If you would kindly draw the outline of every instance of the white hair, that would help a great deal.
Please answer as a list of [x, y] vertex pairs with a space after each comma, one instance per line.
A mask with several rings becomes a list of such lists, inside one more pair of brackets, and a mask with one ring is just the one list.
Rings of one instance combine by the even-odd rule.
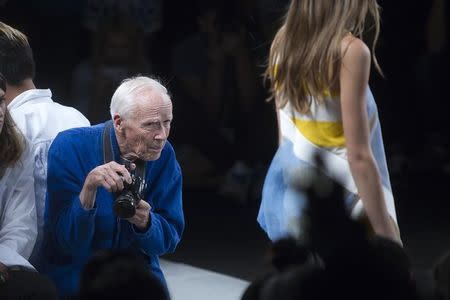
[[154, 90], [159, 91], [164, 99], [170, 101], [170, 97], [168, 93], [166, 88], [156, 79], [144, 76], [136, 76], [138, 77], [133, 77], [123, 80], [112, 96], [110, 107], [110, 113], [112, 118], [117, 114], [123, 117], [129, 116], [132, 111], [138, 103], [138, 95], [143, 91], [148, 90], [146, 91]]

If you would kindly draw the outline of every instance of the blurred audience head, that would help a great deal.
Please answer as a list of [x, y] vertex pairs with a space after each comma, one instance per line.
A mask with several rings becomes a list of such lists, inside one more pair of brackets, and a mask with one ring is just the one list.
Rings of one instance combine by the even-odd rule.
[[130, 19], [146, 34], [151, 34], [161, 29], [163, 21], [163, 13], [164, 5], [162, 0], [154, 0], [150, 1], [146, 0], [129, 0], [125, 1], [121, 0], [111, 0], [107, 1], [101, 0], [86, 0], [85, 3], [82, 19], [82, 23], [84, 27], [91, 31], [96, 31], [104, 20], [119, 14]]
[[388, 276], [396, 277], [396, 280], [406, 283], [411, 283], [412, 277], [412, 265], [410, 259], [405, 250], [400, 244], [388, 238], [382, 237], [383, 236], [373, 235], [369, 240], [369, 246], [375, 258], [375, 259], [373, 264], [375, 268], [377, 265], [390, 270]]
[[132, 20], [125, 16], [119, 15], [114, 15], [99, 22], [97, 30], [93, 32], [93, 44], [94, 58], [98, 64], [99, 63], [113, 65], [118, 65], [129, 64], [145, 55], [144, 50], [144, 34], [141, 28]]
[[27, 38], [22, 32], [4, 23], [0, 22], [0, 72], [5, 77], [7, 85], [18, 86], [26, 79], [33, 79], [35, 75], [35, 64], [32, 51]]
[[[320, 171], [311, 170], [311, 179], [308, 183], [297, 188], [307, 194], [306, 213], [301, 215], [307, 220], [300, 223], [304, 227], [304, 237], [300, 240], [285, 239], [275, 242], [272, 247], [272, 263], [278, 272], [260, 280], [249, 286], [244, 295], [246, 300], [253, 299], [275, 300], [280, 299], [369, 299], [373, 300], [384, 299], [418, 299], [412, 276], [411, 264], [405, 251], [397, 242], [381, 237], [375, 236], [361, 223], [351, 218], [348, 210], [345, 206], [343, 189], [340, 185]], [[316, 165], [322, 170], [326, 169], [321, 157], [316, 156]]]
[[433, 268], [433, 275], [435, 283], [436, 291], [437, 298], [441, 300], [450, 300], [450, 251], [448, 251], [439, 259]]
[[358, 267], [359, 271], [354, 274], [354, 277], [363, 282], [360, 289], [362, 293], [365, 289], [377, 287], [370, 297], [373, 299], [417, 299], [418, 295], [413, 276], [412, 266], [409, 258], [403, 247], [395, 241], [380, 236], [374, 235], [368, 240], [368, 251], [361, 258], [361, 263]]
[[242, 10], [239, 6], [241, 2], [233, 0], [229, 1], [219, 0], [214, 0], [210, 1], [204, 0], [196, 0], [194, 5], [196, 8], [198, 19], [199, 31], [210, 34], [213, 33], [219, 34], [224, 33], [238, 33], [239, 31], [245, 24]]
[[319, 154], [314, 157], [317, 168], [312, 168], [310, 172], [310, 177], [296, 182], [303, 182], [303, 185], [297, 185], [297, 190], [306, 194], [307, 202], [305, 206], [305, 212], [301, 214], [303, 219], [299, 224], [305, 228], [302, 229], [303, 235], [303, 243], [326, 261], [330, 257], [347, 256], [348, 248], [365, 248], [367, 244], [368, 230], [361, 223], [351, 219], [349, 209], [345, 206], [344, 196], [345, 196], [343, 187], [334, 180], [325, 174], [326, 166]]
[[312, 262], [312, 254], [310, 250], [306, 247], [302, 245], [296, 240], [293, 238], [287, 237], [289, 238], [283, 238], [279, 240], [274, 242], [271, 246], [269, 250], [269, 254], [271, 263], [277, 272], [282, 272], [290, 268], [306, 264]]
[[323, 274], [324, 271], [316, 265], [304, 265], [291, 268], [288, 270], [268, 276], [252, 283], [248, 287], [245, 291], [241, 299], [244, 300], [277, 300], [281, 299], [286, 300], [293, 300], [300, 299], [304, 300], [313, 299], [323, 299], [318, 297], [320, 289], [325, 287], [321, 286]]
[[151, 274], [144, 259], [123, 251], [111, 250], [104, 250], [95, 254], [88, 262], [85, 266], [81, 274], [80, 282], [79, 299], [107, 299], [111, 298], [118, 299], [140, 299], [144, 297], [156, 300], [169, 300], [167, 292], [158, 279]]

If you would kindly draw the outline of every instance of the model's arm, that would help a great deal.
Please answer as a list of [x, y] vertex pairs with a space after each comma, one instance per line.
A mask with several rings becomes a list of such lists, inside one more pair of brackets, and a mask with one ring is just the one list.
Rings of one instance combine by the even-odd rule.
[[33, 174], [33, 167], [34, 159], [30, 152], [26, 152], [18, 163], [13, 171], [9, 174], [11, 178], [6, 178], [6, 180], [11, 180], [15, 182], [13, 186], [13, 191], [8, 199], [2, 199], [5, 203], [4, 209], [1, 213], [3, 217], [0, 224], [0, 245], [4, 246], [17, 253], [26, 259], [28, 259], [33, 249], [37, 235], [37, 223]]
[[396, 240], [397, 238], [393, 227], [390, 221], [384, 198], [380, 177], [370, 146], [369, 136], [370, 132], [367, 112], [366, 107], [366, 95], [368, 84], [371, 60], [370, 56], [370, 52], [366, 45], [360, 40], [355, 38], [350, 38], [343, 42], [343, 57], [340, 75], [340, 91], [344, 132], [348, 154], [349, 166], [359, 194], [362, 200], [367, 215], [371, 223], [376, 234]]

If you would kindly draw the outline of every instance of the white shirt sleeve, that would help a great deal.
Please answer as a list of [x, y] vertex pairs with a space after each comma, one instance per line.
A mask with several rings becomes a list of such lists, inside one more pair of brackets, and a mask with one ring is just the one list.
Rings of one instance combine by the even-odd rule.
[[[0, 256], [0, 262], [5, 256], [12, 257], [11, 253], [21, 256], [17, 258], [18, 265], [22, 258], [28, 259], [33, 249], [36, 240], [37, 232], [37, 223], [33, 175], [33, 157], [28, 146], [27, 146], [21, 158], [13, 168], [8, 169], [1, 180], [0, 195], [1, 199], [0, 208], [0, 249], [2, 249]], [[2, 262], [9, 265], [13, 264], [14, 260], [11, 262]]]

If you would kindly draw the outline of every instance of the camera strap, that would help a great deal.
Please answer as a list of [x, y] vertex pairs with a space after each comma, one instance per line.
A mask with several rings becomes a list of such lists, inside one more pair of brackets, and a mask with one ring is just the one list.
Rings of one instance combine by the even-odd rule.
[[103, 142], [103, 154], [104, 162], [105, 164], [111, 161], [113, 161], [112, 147], [110, 133], [112, 126], [112, 121], [109, 121], [105, 123], [105, 125], [102, 136]]
[[[112, 121], [107, 121], [105, 125], [102, 136], [103, 146], [103, 154], [104, 162], [105, 164], [109, 162], [114, 160], [113, 156], [111, 138], [110, 132], [113, 125]], [[139, 159], [134, 162], [136, 166], [135, 173], [135, 175], [141, 178], [143, 183], [145, 183], [146, 164], [144, 160]], [[140, 191], [141, 193], [144, 191]]]

